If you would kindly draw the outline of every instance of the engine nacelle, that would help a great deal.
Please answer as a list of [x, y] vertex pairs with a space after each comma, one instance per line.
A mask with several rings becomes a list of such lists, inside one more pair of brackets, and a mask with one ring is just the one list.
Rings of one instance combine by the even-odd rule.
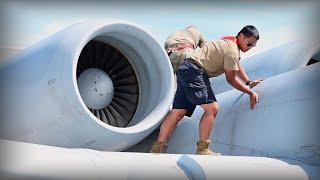
[[[245, 70], [249, 77], [253, 80], [261, 78], [267, 78], [290, 71], [306, 66], [311, 61], [319, 61], [319, 58], [313, 58], [320, 55], [320, 43], [317, 41], [307, 41], [297, 40], [292, 42], [291, 42], [278, 46], [266, 51], [247, 58], [240, 61]], [[227, 83], [225, 75], [221, 75], [221, 76], [209, 79], [213, 85], [212, 87], [216, 95], [233, 89], [233, 87]]]
[[118, 20], [111, 20], [106, 23], [98, 21], [81, 23], [74, 25], [43, 40], [27, 48], [5, 63], [0, 66], [0, 80], [2, 88], [0, 105], [2, 112], [0, 138], [63, 147], [74, 147], [91, 148], [101, 150], [122, 150], [138, 142], [147, 136], [158, 126], [171, 106], [174, 94], [174, 82], [173, 73], [170, 62], [164, 50], [151, 34], [134, 24]]

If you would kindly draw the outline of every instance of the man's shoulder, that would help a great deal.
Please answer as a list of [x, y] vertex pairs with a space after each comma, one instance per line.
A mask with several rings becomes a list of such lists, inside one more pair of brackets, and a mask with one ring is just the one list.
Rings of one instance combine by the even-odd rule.
[[217, 40], [216, 43], [219, 44], [219, 45], [223, 50], [225, 53], [229, 54], [229, 53], [238, 55], [239, 53], [239, 49], [236, 43], [237, 42], [231, 41], [233, 40], [219, 39], [221, 40]]
[[226, 41], [222, 39], [217, 39], [219, 40], [213, 40], [206, 43], [210, 49], [218, 49], [223, 51], [228, 50], [230, 49], [230, 45]]
[[225, 46], [229, 46], [230, 44], [231, 43], [227, 40], [222, 39], [219, 39], [211, 41], [214, 45], [217, 45], [225, 47]]

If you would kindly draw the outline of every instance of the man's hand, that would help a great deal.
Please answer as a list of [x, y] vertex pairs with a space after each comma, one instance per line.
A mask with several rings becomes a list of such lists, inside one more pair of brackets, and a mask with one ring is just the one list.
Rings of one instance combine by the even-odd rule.
[[[237, 79], [235, 78], [236, 74], [236, 72], [237, 71], [233, 70], [224, 69], [227, 81], [227, 82], [235, 88], [243, 92], [248, 94], [250, 97], [250, 108], [253, 109], [255, 105], [258, 101], [259, 99], [258, 94], [253, 91], [248, 87], [242, 83]], [[262, 80], [259, 80], [259, 84], [261, 81]]]
[[251, 110], [254, 109], [254, 108], [256, 104], [259, 100], [259, 98], [258, 94], [252, 91], [253, 92], [249, 94], [250, 96], [250, 106]]
[[249, 85], [250, 88], [252, 88], [259, 84], [260, 83], [264, 80], [266, 79], [259, 79], [257, 80], [252, 81]]

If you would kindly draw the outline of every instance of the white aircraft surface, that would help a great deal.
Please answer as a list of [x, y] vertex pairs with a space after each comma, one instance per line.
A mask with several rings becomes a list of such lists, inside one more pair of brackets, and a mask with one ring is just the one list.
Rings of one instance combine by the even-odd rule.
[[254, 88], [261, 98], [254, 110], [250, 110], [248, 96], [227, 84], [224, 75], [210, 80], [220, 106], [212, 136], [212, 147], [223, 155], [218, 157], [194, 155], [198, 136], [198, 123], [204, 111], [197, 107], [192, 117], [183, 119], [170, 139], [167, 154], [153, 154], [147, 153], [156, 137], [159, 125], [171, 107], [174, 95], [174, 76], [170, 62], [161, 44], [147, 31], [135, 24], [120, 20], [92, 21], [75, 24], [41, 41], [18, 52], [6, 59], [0, 61], [1, 108], [0, 151], [1, 159], [0, 176], [5, 179], [165, 179], [310, 179], [320, 179], [320, 102], [320, 62], [320, 42], [294, 41], [242, 60], [242, 63], [251, 79], [266, 78], [263, 82]]

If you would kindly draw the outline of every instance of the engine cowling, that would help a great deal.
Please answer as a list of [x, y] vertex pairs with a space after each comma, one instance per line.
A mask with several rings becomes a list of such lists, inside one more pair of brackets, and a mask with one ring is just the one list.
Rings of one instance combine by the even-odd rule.
[[97, 21], [75, 24], [25, 49], [0, 67], [0, 81], [3, 87], [3, 96], [1, 104], [3, 111], [2, 115], [1, 138], [27, 142], [64, 147], [81, 147], [102, 150], [122, 150], [140, 141], [152, 132], [160, 123], [171, 106], [174, 93], [174, 83], [173, 72], [168, 58], [163, 48], [151, 34], [134, 24], [118, 20], [110, 20], [106, 22]]

